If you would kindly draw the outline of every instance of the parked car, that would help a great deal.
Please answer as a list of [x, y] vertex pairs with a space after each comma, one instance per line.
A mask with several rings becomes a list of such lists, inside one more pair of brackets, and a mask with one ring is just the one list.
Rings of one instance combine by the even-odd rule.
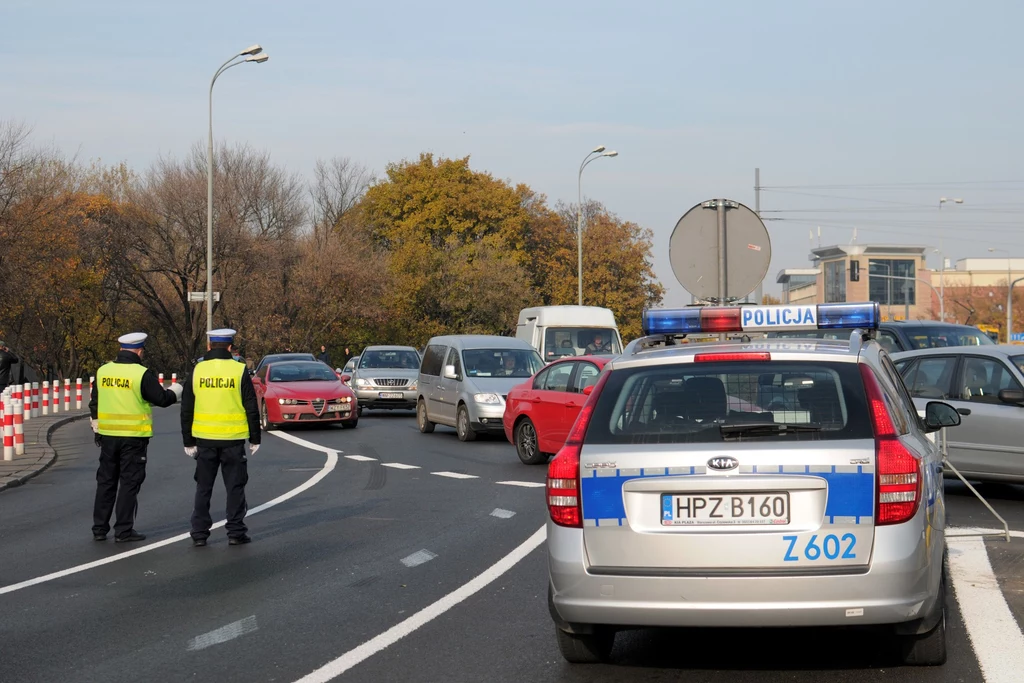
[[278, 354], [270, 354], [263, 357], [254, 369], [254, 373], [259, 371], [262, 367], [270, 363], [289, 361], [309, 361], [320, 362], [312, 353], [280, 353]]
[[550, 364], [527, 381], [515, 387], [508, 393], [503, 419], [505, 435], [516, 448], [518, 456], [524, 464], [533, 465], [546, 463], [549, 457], [561, 448], [586, 399], [596, 382], [601, 371], [611, 358], [602, 356], [584, 356], [559, 360]]
[[[890, 353], [927, 348], [955, 346], [986, 346], [995, 344], [988, 335], [976, 327], [937, 321], [889, 321], [880, 323], [877, 332], [877, 341]], [[767, 338], [808, 338], [848, 340], [852, 329], [829, 329], [804, 331], [789, 330], [767, 333]]]
[[343, 373], [342, 380], [348, 379], [347, 384], [353, 388], [360, 405], [360, 411], [372, 409], [405, 409], [410, 410], [416, 408], [417, 390], [417, 381], [421, 360], [420, 356], [414, 347], [404, 346], [370, 346], [363, 350], [354, 369], [348, 373]]
[[1024, 448], [1021, 436], [1024, 432], [1024, 348], [1013, 345], [982, 345], [971, 347], [939, 348], [924, 349], [893, 354], [892, 358], [919, 411], [931, 400], [946, 400], [963, 416], [961, 424], [947, 440], [949, 461], [968, 479], [1024, 483]]
[[344, 385], [333, 369], [319, 361], [286, 361], [267, 364], [257, 371], [253, 380], [259, 406], [262, 429], [271, 430], [286, 424], [319, 422], [326, 423], [339, 423], [346, 428], [355, 428], [358, 423], [358, 402], [351, 389]]
[[473, 441], [480, 432], [503, 433], [503, 417], [508, 391], [540, 370], [544, 365], [539, 354], [527, 342], [514, 338], [495, 336], [456, 335], [435, 337], [428, 342], [418, 377], [417, 420], [420, 431], [424, 433], [434, 432], [435, 423], [455, 427], [460, 441]]

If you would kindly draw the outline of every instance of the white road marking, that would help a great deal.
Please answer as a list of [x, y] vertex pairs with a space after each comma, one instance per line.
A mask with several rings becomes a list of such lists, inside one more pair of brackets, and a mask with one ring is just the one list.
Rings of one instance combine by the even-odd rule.
[[433, 472], [430, 474], [438, 476], [456, 479], [472, 479], [479, 478], [479, 476], [460, 473], [445, 471], [438, 472]]
[[295, 683], [325, 683], [337, 677], [413, 632], [467, 599], [503, 575], [544, 542], [546, 535], [546, 527], [541, 527], [529, 538], [485, 571], [462, 586], [380, 634], [349, 651], [300, 679]]
[[369, 457], [361, 455], [346, 455], [345, 458], [361, 462], [376, 461], [376, 458]]
[[419, 466], [411, 465], [400, 463], [382, 463], [381, 462], [382, 466], [392, 468], [404, 470], [415, 469], [419, 469]]
[[[48, 582], [131, 557], [184, 540], [191, 540], [188, 532], [98, 560], [5, 586], [0, 587], [0, 595], [13, 592], [32, 586]], [[268, 433], [306, 448], [326, 453], [327, 457], [322, 469], [301, 485], [269, 501], [249, 510], [246, 516], [251, 516], [265, 510], [269, 509], [302, 493], [314, 486], [331, 473], [338, 463], [338, 451], [318, 445], [286, 433], [274, 431]], [[211, 529], [222, 528], [227, 521], [223, 520], [214, 524]]]
[[508, 519], [512, 517], [516, 514], [514, 511], [507, 510], [500, 508], [495, 508], [489, 515], [502, 519]]
[[531, 482], [515, 481], [500, 481], [496, 484], [502, 485], [515, 486], [529, 488], [538, 488], [545, 487], [544, 483]]
[[[1024, 636], [1008, 606], [991, 566], [984, 539], [978, 537], [970, 538], [951, 538], [947, 541], [951, 576], [963, 621], [986, 683], [1018, 683], [1024, 667]], [[1018, 532], [1013, 536], [1024, 537], [1024, 533]]]
[[402, 559], [401, 563], [407, 567], [415, 567], [435, 559], [437, 555], [429, 550], [423, 549], [412, 554]]
[[241, 636], [258, 630], [256, 616], [252, 615], [191, 639], [186, 650], [193, 651], [201, 650], [214, 645], [224, 643]]

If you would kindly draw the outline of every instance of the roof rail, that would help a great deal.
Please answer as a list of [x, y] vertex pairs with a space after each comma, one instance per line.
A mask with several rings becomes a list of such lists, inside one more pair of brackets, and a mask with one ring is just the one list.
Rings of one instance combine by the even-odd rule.
[[857, 328], [852, 331], [850, 337], [850, 352], [854, 354], [859, 354], [865, 343], [876, 338], [876, 330]]

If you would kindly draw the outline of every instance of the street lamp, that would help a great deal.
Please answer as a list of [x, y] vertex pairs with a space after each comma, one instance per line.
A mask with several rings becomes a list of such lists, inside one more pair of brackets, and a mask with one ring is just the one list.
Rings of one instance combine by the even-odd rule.
[[[941, 259], [940, 264], [940, 319], [945, 323], [944, 310], [944, 279], [945, 259], [942, 242], [942, 234], [940, 229], [940, 243], [939, 254]], [[939, 200], [939, 210], [941, 211], [943, 205], [951, 201], [956, 205], [960, 205], [964, 203], [963, 198], [955, 198], [951, 200], [942, 196]]]
[[[1006, 311], [1006, 343], [1011, 344], [1012, 326], [1012, 293], [1014, 285], [1024, 279], [1012, 280], [1011, 260], [1009, 256], [1007, 258], [1007, 279], [1008, 285]], [[1004, 250], [993, 248], [988, 248], [988, 252], [1004, 252]]]
[[207, 171], [208, 182], [207, 223], [207, 289], [206, 294], [207, 316], [207, 331], [211, 331], [213, 327], [213, 185], [213, 114], [212, 101], [214, 85], [218, 77], [228, 69], [243, 63], [262, 63], [267, 61], [269, 57], [259, 44], [255, 44], [238, 53], [221, 65], [212, 78], [209, 91], [209, 125]]
[[872, 265], [886, 268], [887, 276], [881, 276], [887, 278], [887, 316], [891, 316], [892, 294], [892, 279], [895, 277], [891, 275], [891, 265], [869, 260], [868, 264], [869, 280], [871, 275], [870, 270]]
[[583, 306], [583, 291], [582, 274], [583, 270], [582, 257], [582, 232], [583, 212], [581, 182], [583, 170], [591, 162], [599, 158], [606, 157], [615, 157], [619, 153], [615, 151], [606, 151], [605, 145], [600, 145], [590, 152], [585, 158], [581, 164], [578, 175], [578, 208], [577, 231], [578, 253], [578, 304]]

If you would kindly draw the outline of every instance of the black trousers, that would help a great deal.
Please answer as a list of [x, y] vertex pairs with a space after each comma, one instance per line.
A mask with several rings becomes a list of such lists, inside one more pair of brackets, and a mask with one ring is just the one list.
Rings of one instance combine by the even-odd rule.
[[220, 468], [226, 491], [226, 530], [228, 536], [234, 538], [244, 536], [248, 530], [243, 520], [248, 510], [245, 495], [245, 486], [248, 480], [245, 448], [243, 444], [221, 447], [199, 446], [196, 462], [195, 480], [197, 484], [193, 514], [191, 520], [191, 536], [195, 539], [205, 539], [209, 537], [212, 520], [210, 513], [210, 502], [219, 467]]
[[112, 512], [116, 513], [114, 529], [116, 537], [126, 537], [132, 533], [137, 512], [137, 497], [146, 475], [147, 450], [149, 438], [103, 436], [100, 445], [99, 467], [96, 475], [97, 488], [94, 506], [94, 516], [93, 533], [106, 535], [109, 531]]

